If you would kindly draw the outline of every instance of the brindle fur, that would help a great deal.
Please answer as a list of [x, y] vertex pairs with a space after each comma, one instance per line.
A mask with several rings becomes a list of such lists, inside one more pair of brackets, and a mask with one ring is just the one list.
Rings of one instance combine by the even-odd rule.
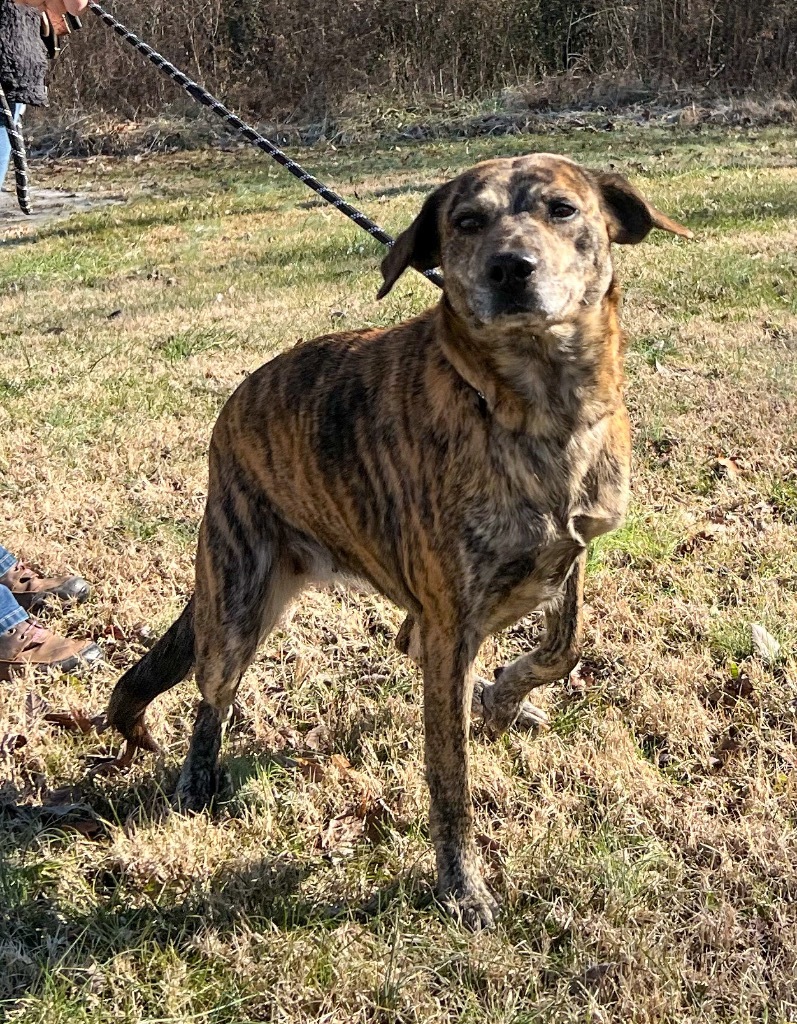
[[[654, 226], [687, 236], [620, 177], [590, 172], [561, 157], [537, 155], [484, 162], [436, 190], [384, 260], [382, 297], [407, 267], [443, 266], [446, 287], [439, 305], [394, 328], [331, 334], [281, 354], [246, 379], [224, 407], [212, 434], [207, 507], [200, 531], [195, 594], [183, 614], [156, 646], [117, 683], [107, 717], [132, 744], [154, 748], [142, 714], [155, 695], [180, 681], [194, 665], [202, 701], [175, 799], [186, 809], [200, 809], [214, 797], [221, 730], [242, 675], [287, 604], [304, 586], [337, 571], [366, 579], [409, 614], [396, 641], [423, 668], [426, 766], [441, 898], [471, 928], [491, 925], [498, 905], [483, 881], [475, 845], [468, 763], [468, 736], [472, 705], [492, 732], [540, 721], [542, 714], [524, 700], [531, 688], [566, 677], [579, 660], [585, 551], [591, 539], [619, 525], [627, 505], [629, 470], [629, 425], [622, 393], [623, 344], [609, 242], [639, 243]], [[494, 682], [474, 678], [472, 665], [482, 640], [540, 606], [545, 610], [546, 634], [537, 649], [501, 669]]]

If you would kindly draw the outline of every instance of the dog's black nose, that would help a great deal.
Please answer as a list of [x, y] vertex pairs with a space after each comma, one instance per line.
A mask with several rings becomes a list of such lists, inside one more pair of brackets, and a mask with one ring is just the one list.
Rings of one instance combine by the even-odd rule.
[[531, 256], [515, 253], [504, 253], [494, 256], [490, 261], [487, 269], [489, 279], [499, 287], [504, 289], [522, 286], [535, 270], [538, 262]]

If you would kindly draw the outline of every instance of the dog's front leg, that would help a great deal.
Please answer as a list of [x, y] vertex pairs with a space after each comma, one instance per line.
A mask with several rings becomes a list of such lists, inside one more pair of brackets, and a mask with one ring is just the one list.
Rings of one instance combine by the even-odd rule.
[[545, 612], [546, 630], [541, 644], [532, 652], [499, 669], [494, 683], [480, 682], [481, 714], [489, 731], [498, 734], [505, 731], [514, 723], [527, 727], [539, 724], [540, 711], [523, 699], [532, 688], [567, 677], [580, 660], [583, 613], [583, 590], [586, 553], [582, 553], [577, 559], [567, 579], [561, 599]]
[[473, 930], [491, 926], [497, 914], [498, 904], [485, 885], [474, 838], [473, 809], [470, 789], [468, 740], [472, 686], [471, 665], [473, 656], [462, 638], [445, 630], [421, 627], [421, 642], [424, 677], [424, 706], [426, 769], [430, 795], [430, 831], [436, 854], [439, 894], [449, 912]]

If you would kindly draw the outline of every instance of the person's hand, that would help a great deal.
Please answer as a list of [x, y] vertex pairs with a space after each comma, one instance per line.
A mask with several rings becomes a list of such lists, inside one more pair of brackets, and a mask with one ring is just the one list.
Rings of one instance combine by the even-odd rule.
[[69, 29], [64, 19], [65, 14], [77, 15], [86, 8], [88, 0], [16, 0], [17, 3], [36, 8], [46, 15], [50, 22], [56, 35], [64, 35], [68, 33]]

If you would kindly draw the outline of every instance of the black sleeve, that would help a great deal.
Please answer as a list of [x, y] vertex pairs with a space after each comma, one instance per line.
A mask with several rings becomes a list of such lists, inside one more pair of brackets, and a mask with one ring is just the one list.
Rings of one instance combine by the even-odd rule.
[[41, 15], [37, 10], [15, 4], [12, 0], [0, 0], [0, 83], [10, 103], [22, 103], [39, 106], [48, 105], [45, 78], [48, 63], [46, 50], [40, 36]]

